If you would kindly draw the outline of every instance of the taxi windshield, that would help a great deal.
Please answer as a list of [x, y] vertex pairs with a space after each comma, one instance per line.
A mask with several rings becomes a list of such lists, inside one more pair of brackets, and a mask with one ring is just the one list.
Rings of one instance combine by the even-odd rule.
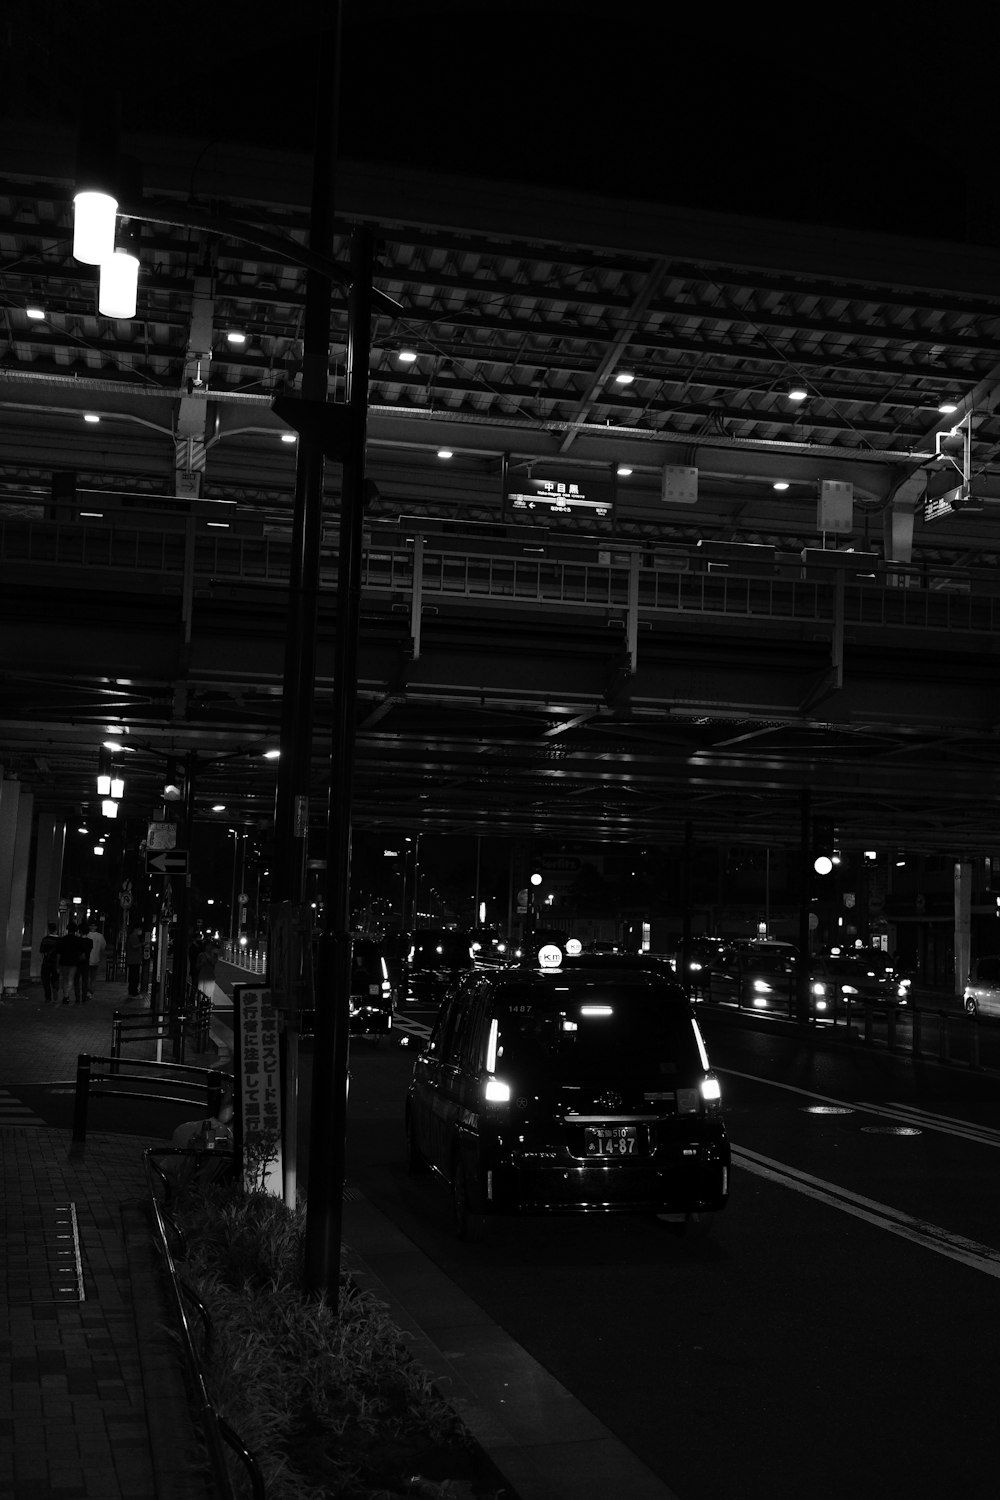
[[534, 993], [510, 991], [500, 1013], [496, 1068], [521, 1073], [543, 1073], [555, 1081], [593, 1080], [620, 1072], [655, 1077], [698, 1071], [703, 1051], [689, 1007], [655, 985], [627, 989], [609, 985], [597, 985], [581, 989], [555, 990], [546, 998]]

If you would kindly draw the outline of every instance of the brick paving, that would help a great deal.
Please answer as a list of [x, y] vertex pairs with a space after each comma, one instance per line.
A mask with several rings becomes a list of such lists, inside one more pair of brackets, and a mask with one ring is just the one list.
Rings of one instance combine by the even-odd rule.
[[[33, 1118], [31, 1109], [0, 1112], [0, 1166], [3, 1176], [5, 1306], [0, 1331], [0, 1498], [6, 1500], [203, 1500], [209, 1492], [186, 1398], [184, 1376], [144, 1212], [145, 1185], [142, 1150], [163, 1140], [90, 1132], [83, 1147], [73, 1147], [69, 1130], [18, 1121]], [[135, 1010], [142, 1002], [128, 1001], [124, 984], [103, 982], [92, 1001], [83, 1005], [45, 1005], [39, 984], [25, 984], [19, 994], [0, 1001], [0, 1095], [17, 1083], [73, 1084], [78, 1054], [109, 1055], [113, 1010]], [[154, 1056], [152, 1042], [130, 1045], [129, 1056]]]

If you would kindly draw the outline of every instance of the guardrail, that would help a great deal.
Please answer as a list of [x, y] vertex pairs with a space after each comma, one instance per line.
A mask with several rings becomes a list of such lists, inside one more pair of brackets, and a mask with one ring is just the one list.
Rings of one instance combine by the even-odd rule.
[[195, 1052], [204, 1053], [209, 1044], [212, 1003], [207, 997], [196, 992], [188, 998], [193, 1009], [174, 1015], [165, 1013], [157, 1017], [154, 1013], [146, 1012], [134, 1016], [115, 1009], [112, 1020], [111, 1058], [120, 1059], [123, 1045], [146, 1041], [168, 1041], [175, 1046], [175, 1063], [184, 1064], [187, 1041], [191, 1041]]
[[[207, 1116], [217, 1116], [226, 1088], [232, 1086], [232, 1076], [217, 1069], [196, 1068], [191, 1065], [129, 1059], [128, 1068], [146, 1070], [139, 1073], [122, 1073], [120, 1058], [81, 1054], [78, 1058], [75, 1088], [72, 1142], [74, 1146], [82, 1146], [86, 1142], [90, 1097], [116, 1097], [182, 1105], [204, 1106]], [[155, 1084], [159, 1081], [185, 1093], [167, 1094], [148, 1088], [141, 1090], [122, 1087], [128, 1084]]]
[[[184, 1237], [168, 1211], [171, 1195], [171, 1183], [158, 1158], [217, 1158], [217, 1154], [178, 1148], [153, 1148], [143, 1153], [153, 1221], [156, 1248], [162, 1259], [190, 1379], [190, 1397], [208, 1452], [220, 1500], [238, 1500], [224, 1449], [229, 1447], [241, 1463], [249, 1480], [254, 1500], [265, 1500], [266, 1492], [258, 1461], [242, 1439], [219, 1414], [210, 1396], [205, 1375], [203, 1356], [210, 1359], [213, 1334], [210, 1314], [204, 1302], [179, 1273], [170, 1241], [172, 1236], [183, 1257]], [[188, 1313], [187, 1302], [195, 1308], [202, 1333], [202, 1349]], [[165, 1202], [161, 1203], [154, 1186], [154, 1172], [165, 1190]]]
[[[847, 1043], [867, 1045], [885, 1044], [887, 1050], [951, 1064], [963, 1064], [974, 1070], [980, 1068], [980, 1030], [978, 1018], [964, 1012], [889, 1002], [859, 1002], [848, 1005], [842, 1002], [827, 1012], [810, 1015], [809, 1025], [843, 1031]], [[702, 1002], [765, 1019], [796, 1021], [796, 994], [791, 988], [779, 1011], [771, 1002], [768, 1008], [758, 1008], [740, 985], [738, 993], [720, 996], [707, 981], [692, 987], [692, 995]]]

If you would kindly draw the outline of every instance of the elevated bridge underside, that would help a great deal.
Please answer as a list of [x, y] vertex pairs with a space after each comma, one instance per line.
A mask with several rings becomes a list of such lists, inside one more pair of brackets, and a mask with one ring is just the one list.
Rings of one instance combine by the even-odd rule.
[[[377, 239], [376, 288], [391, 298], [373, 317], [357, 733], [354, 825], [623, 843], [699, 839], [793, 844], [804, 791], [845, 842], [993, 853], [998, 802], [996, 657], [1000, 633], [1000, 253], [991, 248], [906, 240], [340, 165], [334, 259], [346, 262], [353, 227], [367, 223]], [[297, 448], [272, 401], [302, 394], [305, 274], [295, 255], [308, 238], [309, 162], [287, 153], [138, 136], [123, 143], [144, 165], [139, 306], [134, 320], [97, 313], [97, 272], [71, 257], [74, 139], [65, 131], [12, 126], [0, 188], [0, 625], [0, 766], [32, 787], [37, 808], [72, 813], [92, 803], [98, 747], [114, 726], [129, 743], [127, 806], [138, 817], [155, 806], [166, 756], [196, 756], [199, 794], [245, 825], [270, 825], [278, 744]], [[340, 476], [327, 465], [310, 809], [318, 826], [327, 805]], [[514, 500], [549, 485], [572, 484], [600, 499], [600, 512], [517, 511]], [[344, 399], [346, 311], [334, 297], [328, 397]]]

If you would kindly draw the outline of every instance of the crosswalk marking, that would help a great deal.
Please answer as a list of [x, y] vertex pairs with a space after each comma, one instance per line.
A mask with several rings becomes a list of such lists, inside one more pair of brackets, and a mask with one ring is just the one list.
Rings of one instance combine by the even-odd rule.
[[8, 1090], [0, 1089], [0, 1125], [42, 1126], [46, 1124], [45, 1120]]

